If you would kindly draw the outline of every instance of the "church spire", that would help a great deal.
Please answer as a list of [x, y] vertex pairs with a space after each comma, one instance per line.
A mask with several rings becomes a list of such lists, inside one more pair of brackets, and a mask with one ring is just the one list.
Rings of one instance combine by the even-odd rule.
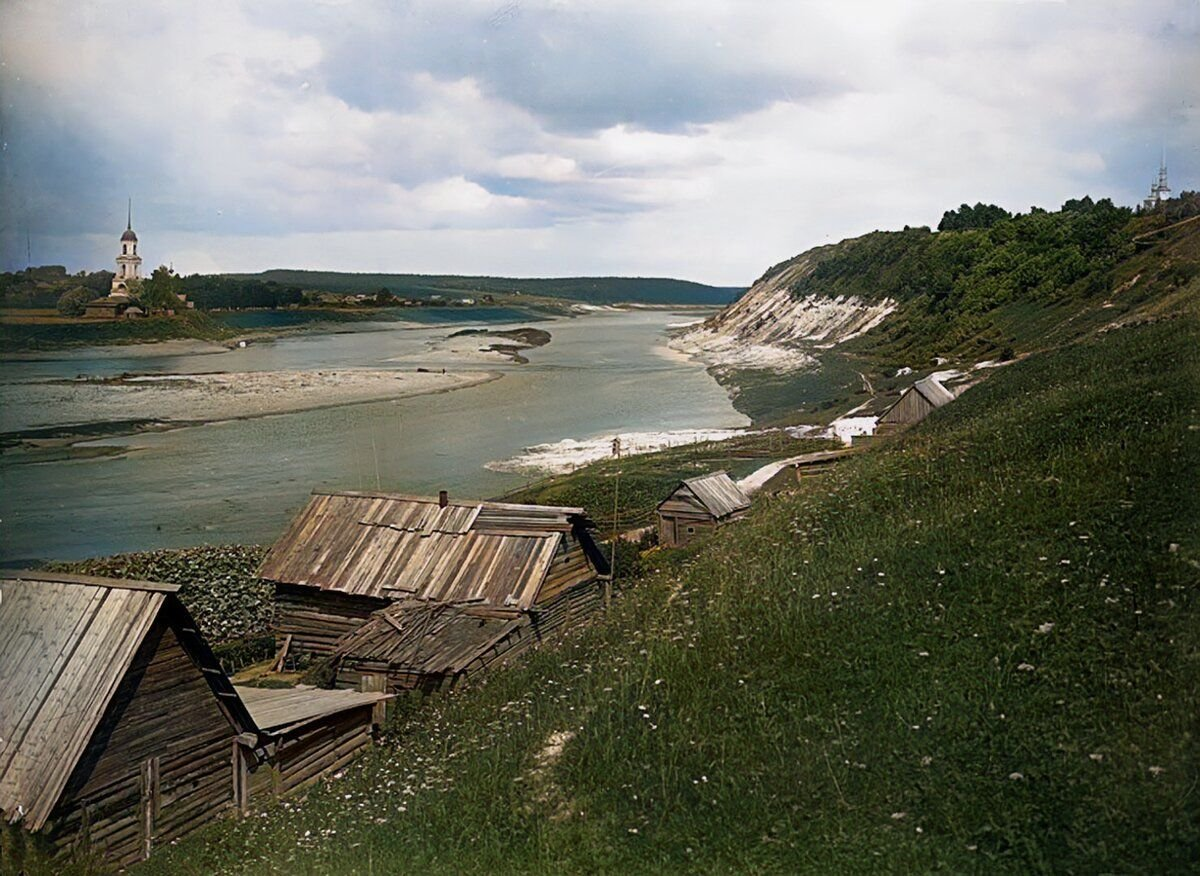
[[131, 196], [128, 200], [127, 226], [127, 230], [132, 230], [131, 221]]

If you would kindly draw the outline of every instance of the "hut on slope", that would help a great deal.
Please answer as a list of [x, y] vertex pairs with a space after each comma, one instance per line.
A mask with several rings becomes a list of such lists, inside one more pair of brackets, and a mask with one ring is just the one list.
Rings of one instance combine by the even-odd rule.
[[[62, 851], [80, 844], [99, 852], [121, 866], [147, 857], [154, 846], [187, 835], [221, 813], [246, 805], [252, 788], [240, 778], [260, 770], [269, 775], [292, 727], [261, 728], [222, 670], [171, 585], [44, 572], [17, 572], [0, 576], [0, 816], [40, 835]], [[363, 704], [346, 702], [336, 715], [327, 709], [319, 718], [326, 726], [354, 713]]]
[[876, 431], [886, 431], [921, 421], [934, 410], [954, 400], [954, 394], [933, 377], [928, 377], [916, 382], [902, 393], [898, 400], [889, 407], [880, 417], [876, 425]]
[[372, 689], [433, 691], [453, 687], [456, 683], [538, 643], [563, 628], [573, 626], [599, 607], [602, 595], [596, 586], [571, 587], [546, 601], [533, 605], [529, 610], [472, 603], [457, 604], [411, 600], [399, 601], [375, 613], [367, 623], [341, 640], [333, 653], [338, 686]]
[[608, 568], [589, 531], [594, 527], [579, 508], [480, 502], [451, 502], [447, 497], [425, 498], [383, 493], [334, 492], [317, 493], [266, 557], [258, 575], [275, 585], [275, 633], [294, 651], [329, 656], [343, 637], [354, 632], [394, 602], [409, 601], [471, 605], [487, 609], [546, 610], [557, 596], [570, 594], [570, 600], [588, 603]]
[[253, 734], [253, 722], [170, 585], [36, 572], [0, 579], [0, 810], [6, 820], [46, 834], [59, 848], [78, 842], [104, 850], [109, 858], [123, 865], [146, 857], [154, 844], [183, 836], [235, 804], [233, 770], [241, 733]]
[[657, 508], [660, 544], [670, 547], [685, 546], [700, 536], [741, 515], [751, 504], [750, 498], [733, 482], [725, 471], [718, 472], [683, 480]]

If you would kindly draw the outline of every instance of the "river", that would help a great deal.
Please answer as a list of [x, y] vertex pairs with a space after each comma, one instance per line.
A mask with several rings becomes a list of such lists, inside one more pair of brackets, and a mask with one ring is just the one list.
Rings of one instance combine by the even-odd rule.
[[[199, 372], [439, 367], [503, 372], [500, 380], [446, 393], [209, 424], [91, 442], [124, 448], [120, 455], [35, 463], [17, 462], [15, 455], [0, 456], [0, 564], [11, 566], [44, 559], [70, 559], [128, 551], [212, 543], [268, 543], [274, 540], [313, 489], [380, 489], [427, 495], [443, 488], [460, 497], [482, 498], [519, 486], [530, 477], [491, 470], [485, 464], [512, 457], [528, 446], [568, 438], [585, 439], [615, 432], [737, 427], [748, 423], [702, 366], [665, 349], [667, 326], [697, 317], [696, 311], [636, 310], [599, 312], [538, 322], [490, 323], [495, 329], [534, 325], [552, 332], [550, 344], [524, 352], [529, 363], [466, 364], [437, 348], [461, 324], [414, 328], [386, 322], [343, 333], [298, 335], [221, 353], [144, 358], [81, 350], [50, 360], [0, 363], [3, 382], [138, 372], [165, 374]], [[86, 420], [86, 411], [9, 411], [3, 420], [25, 426]]]

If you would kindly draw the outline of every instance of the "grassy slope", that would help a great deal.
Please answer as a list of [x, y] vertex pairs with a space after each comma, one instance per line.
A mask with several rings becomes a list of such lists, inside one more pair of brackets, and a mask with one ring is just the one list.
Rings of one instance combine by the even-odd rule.
[[[1180, 871], [1197, 855], [1197, 692], [1200, 625], [1196, 624], [1198, 409], [1200, 321], [1193, 306], [1180, 318], [1122, 329], [1013, 364], [909, 433], [845, 463], [810, 493], [761, 503], [747, 520], [724, 529], [676, 574], [648, 580], [618, 601], [610, 618], [458, 694], [435, 700], [338, 780], [241, 823], [223, 822], [177, 847], [159, 850], [144, 873], [731, 871], [811, 872]], [[574, 731], [556, 766], [535, 769], [552, 732]]]
[[57, 349], [62, 347], [138, 343], [178, 339], [196, 339], [218, 341], [233, 337], [236, 333], [204, 312], [186, 311], [174, 317], [151, 317], [142, 319], [81, 321], [72, 323], [51, 322], [44, 324], [14, 323], [0, 323], [0, 347], [9, 351], [23, 351]]
[[237, 277], [259, 279], [333, 292], [373, 294], [383, 286], [399, 297], [426, 297], [434, 293], [451, 297], [518, 293], [582, 301], [598, 304], [626, 303], [723, 305], [732, 301], [740, 289], [727, 287], [716, 287], [684, 280], [661, 278], [601, 277], [564, 278], [511, 278], [441, 275], [355, 273], [274, 269], [255, 274], [233, 275]]

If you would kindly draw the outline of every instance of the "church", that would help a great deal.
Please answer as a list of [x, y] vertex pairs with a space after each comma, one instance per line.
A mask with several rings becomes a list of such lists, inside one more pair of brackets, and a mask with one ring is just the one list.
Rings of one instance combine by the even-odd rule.
[[144, 310], [135, 303], [129, 292], [129, 286], [132, 281], [140, 281], [142, 258], [137, 254], [138, 238], [132, 228], [130, 200], [127, 216], [127, 227], [120, 237], [120, 251], [116, 258], [116, 270], [109, 295], [89, 301], [85, 306], [84, 318], [100, 319], [138, 318], [145, 315]]

